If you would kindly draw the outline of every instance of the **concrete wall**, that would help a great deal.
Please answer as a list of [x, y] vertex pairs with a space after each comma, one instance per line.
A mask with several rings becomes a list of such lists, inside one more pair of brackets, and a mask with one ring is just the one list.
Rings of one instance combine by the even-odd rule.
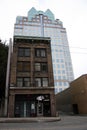
[[70, 87], [69, 88], [65, 90], [60, 93], [59, 92], [56, 96], [56, 107], [57, 111], [69, 112], [72, 112], [76, 114], [87, 114], [87, 75], [82, 75], [81, 77], [77, 78], [77, 79], [70, 83]]
[[71, 90], [72, 89], [68, 88], [67, 89], [61, 92], [56, 95], [56, 110], [58, 111], [65, 112], [69, 113], [67, 112], [71, 113], [72, 112], [72, 108], [71, 99], [72, 101], [71, 97], [72, 99], [71, 94]]

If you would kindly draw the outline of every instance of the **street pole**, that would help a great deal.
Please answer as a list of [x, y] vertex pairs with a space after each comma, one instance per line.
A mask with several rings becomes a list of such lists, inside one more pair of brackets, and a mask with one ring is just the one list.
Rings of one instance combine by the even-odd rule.
[[4, 115], [5, 117], [9, 115], [7, 114], [8, 108], [8, 95], [9, 85], [9, 81], [10, 67], [10, 62], [12, 50], [12, 39], [10, 37], [9, 44], [8, 56], [7, 65], [7, 69], [6, 76], [6, 80], [5, 93], [5, 100], [4, 111]]

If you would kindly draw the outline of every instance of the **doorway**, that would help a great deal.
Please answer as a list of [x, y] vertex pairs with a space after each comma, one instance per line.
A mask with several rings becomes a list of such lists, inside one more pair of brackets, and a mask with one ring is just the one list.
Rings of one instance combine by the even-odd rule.
[[37, 107], [37, 116], [43, 116], [43, 103], [39, 101], [38, 100]]
[[73, 110], [74, 114], [79, 114], [78, 108], [78, 104], [73, 104]]

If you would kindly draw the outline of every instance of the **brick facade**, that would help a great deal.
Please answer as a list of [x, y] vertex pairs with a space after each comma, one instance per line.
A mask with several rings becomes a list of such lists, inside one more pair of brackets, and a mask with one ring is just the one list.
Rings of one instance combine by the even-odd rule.
[[[39, 116], [41, 113], [43, 117], [44, 116], [56, 116], [55, 103], [54, 86], [53, 71], [52, 64], [51, 49], [50, 38], [33, 37], [29, 37], [15, 36], [14, 38], [13, 53], [11, 57], [11, 61], [10, 80], [9, 97], [8, 116], [10, 117], [14, 117], [15, 115], [21, 117], [30, 116], [31, 112], [31, 105], [35, 106], [34, 110], [35, 114], [34, 116]], [[38, 102], [36, 99], [37, 96], [41, 96], [43, 97], [43, 101], [41, 98], [39, 102], [42, 106], [42, 108], [36, 107], [39, 106]], [[49, 108], [50, 114], [47, 114], [48, 112], [44, 110], [46, 106], [46, 103]], [[20, 105], [18, 105], [18, 102], [16, 97], [19, 97], [21, 100], [19, 102]], [[21, 109], [19, 110], [23, 112], [19, 112], [18, 115], [16, 113], [17, 109]], [[25, 97], [29, 96], [32, 98], [29, 100]], [[37, 71], [35, 69], [41, 69]], [[20, 55], [19, 53], [20, 50]]]

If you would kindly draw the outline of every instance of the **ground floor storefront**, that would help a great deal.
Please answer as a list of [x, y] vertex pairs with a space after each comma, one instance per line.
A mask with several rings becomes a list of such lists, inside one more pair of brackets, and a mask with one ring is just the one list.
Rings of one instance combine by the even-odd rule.
[[29, 91], [23, 90], [20, 91], [16, 90], [17, 91], [11, 90], [10, 92], [9, 99], [8, 112], [8, 116], [11, 117], [36, 117], [43, 116], [45, 117], [56, 116], [56, 112], [55, 108], [56, 110], [55, 103], [55, 98], [54, 91], [50, 90], [52, 91], [48, 91], [38, 90], [34, 92], [27, 90]]
[[49, 94], [39, 95], [41, 94], [32, 95], [34, 94], [30, 94], [28, 95], [15, 95], [15, 109], [14, 113], [15, 117], [27, 117], [42, 116], [51, 116], [50, 101], [50, 96]]

